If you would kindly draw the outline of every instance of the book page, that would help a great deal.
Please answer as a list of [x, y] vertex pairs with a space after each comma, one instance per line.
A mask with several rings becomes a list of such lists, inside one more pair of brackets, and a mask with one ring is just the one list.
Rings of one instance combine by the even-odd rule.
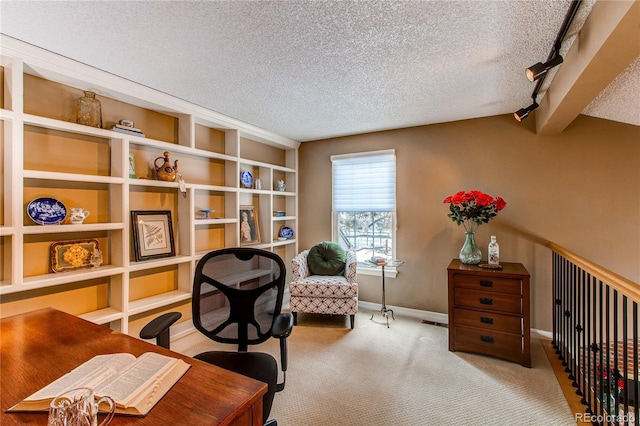
[[131, 354], [125, 353], [120, 354], [98, 355], [43, 388], [12, 407], [7, 411], [42, 411], [47, 410], [51, 400], [61, 393], [77, 387], [88, 387], [93, 388], [96, 396], [111, 396], [116, 403], [116, 413], [134, 415], [145, 415], [189, 369], [190, 365], [183, 360], [154, 353], [145, 353], [137, 359]]
[[171, 369], [178, 359], [154, 353], [145, 353], [117, 375], [109, 378], [95, 388], [96, 395], [103, 396], [110, 396], [119, 404], [125, 407], [135, 406], [136, 402], [139, 398], [141, 394], [145, 395], [153, 391], [154, 381], [158, 381], [163, 377], [164, 373]]
[[132, 399], [128, 404], [134, 407], [138, 411], [145, 415], [160, 400], [186, 372], [192, 366], [181, 359], [174, 359], [171, 363], [166, 365], [157, 375], [151, 379], [144, 385], [140, 387], [136, 393], [132, 395]]
[[135, 357], [131, 354], [125, 353], [114, 354], [98, 355], [31, 395], [24, 401], [34, 401], [52, 399], [65, 391], [79, 387], [86, 387], [93, 388], [98, 384], [105, 381], [109, 377], [113, 376], [135, 361]]

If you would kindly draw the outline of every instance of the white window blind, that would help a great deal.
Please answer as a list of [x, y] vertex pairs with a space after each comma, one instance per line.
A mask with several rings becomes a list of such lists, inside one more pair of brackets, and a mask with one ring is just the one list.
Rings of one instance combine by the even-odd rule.
[[394, 212], [396, 207], [395, 198], [396, 185], [395, 156], [395, 150], [385, 150], [354, 154], [331, 156], [333, 171], [333, 210], [345, 212]]

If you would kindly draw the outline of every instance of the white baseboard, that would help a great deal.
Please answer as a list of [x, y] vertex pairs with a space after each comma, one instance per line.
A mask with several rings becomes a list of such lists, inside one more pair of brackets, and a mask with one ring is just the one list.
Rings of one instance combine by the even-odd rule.
[[[400, 314], [416, 318], [448, 325], [449, 321], [448, 318], [448, 314], [422, 310], [386, 305], [391, 309], [393, 309], [394, 313]], [[537, 338], [552, 339], [552, 332], [533, 328], [531, 328], [532, 337]], [[369, 302], [359, 301], [358, 306], [364, 309], [371, 310], [380, 310], [380, 304]]]
[[[191, 321], [180, 323], [171, 329], [171, 349], [177, 352], [182, 353], [186, 350], [200, 343], [207, 341], [207, 338], [196, 330]], [[448, 314], [402, 307], [387, 305], [389, 309], [393, 309], [394, 314], [403, 315], [410, 317], [442, 324], [449, 324]], [[532, 338], [537, 338], [552, 339], [552, 332], [531, 328]], [[379, 303], [375, 303], [363, 301], [358, 301], [359, 308], [372, 311], [377, 311], [381, 308]]]
[[[443, 313], [434, 312], [401, 307], [387, 305], [388, 309], [393, 309], [394, 313], [405, 315], [411, 317], [444, 324], [448, 324], [448, 315]], [[373, 311], [380, 310], [380, 304], [371, 302], [359, 301], [357, 305], [361, 308]]]
[[534, 337], [552, 340], [553, 335], [551, 331], [549, 331], [536, 329], [532, 328], [531, 332], [533, 336]]

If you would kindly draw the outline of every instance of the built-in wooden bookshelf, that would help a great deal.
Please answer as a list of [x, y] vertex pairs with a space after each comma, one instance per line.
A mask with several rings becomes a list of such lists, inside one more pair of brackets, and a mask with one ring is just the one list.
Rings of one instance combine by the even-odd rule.
[[[154, 90], [2, 35], [0, 113], [0, 184], [4, 194], [0, 206], [0, 274], [1, 313], [2, 317], [50, 306], [135, 336], [150, 319], [170, 310], [183, 312], [182, 322], [171, 331], [176, 336], [191, 329], [190, 297], [194, 267], [201, 256], [210, 250], [240, 245], [240, 206], [251, 205], [257, 209], [261, 241], [253, 246], [278, 253], [288, 265], [298, 250], [297, 235], [298, 142], [233, 119]], [[167, 210], [171, 212], [176, 256], [135, 262], [130, 210]], [[50, 272], [50, 246], [58, 241], [97, 239], [104, 257], [102, 266], [61, 273]], [[46, 196], [59, 200], [68, 208], [80, 206], [92, 212], [81, 225], [71, 224], [68, 218], [59, 225], [38, 225], [29, 218], [25, 208], [32, 199]], [[75, 124], [75, 104], [85, 89], [95, 92], [102, 105], [103, 129]], [[183, 194], [177, 183], [156, 180], [154, 160], [169, 151], [171, 162], [178, 160], [178, 169], [187, 184]], [[122, 119], [131, 119], [145, 134], [145, 138], [109, 130]], [[261, 189], [241, 185], [240, 172], [248, 171], [262, 182]], [[279, 229], [285, 225], [294, 231], [293, 238], [279, 240]], [[129, 154], [133, 154], [136, 177], [129, 177]], [[275, 189], [279, 180], [286, 182], [285, 191]], [[216, 211], [207, 218], [199, 211], [205, 209]], [[276, 218], [275, 210], [287, 213]]]

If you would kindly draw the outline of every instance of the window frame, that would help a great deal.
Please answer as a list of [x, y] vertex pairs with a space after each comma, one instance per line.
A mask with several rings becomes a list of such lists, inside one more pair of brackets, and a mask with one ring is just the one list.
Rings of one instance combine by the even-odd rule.
[[[375, 265], [368, 263], [359, 261], [357, 265], [357, 273], [364, 275], [381, 276], [381, 268]], [[392, 222], [391, 227], [392, 250], [391, 259], [396, 259], [397, 233], [397, 216], [396, 212], [391, 212], [391, 218]], [[339, 232], [338, 225], [339, 227], [339, 214], [342, 212], [336, 211], [332, 211], [332, 241], [339, 244], [338, 238]], [[385, 276], [394, 278], [397, 274], [397, 268], [393, 266], [385, 266]]]
[[[369, 151], [331, 156], [332, 166], [332, 204], [331, 208], [332, 212], [332, 241], [340, 244], [339, 238], [340, 232], [339, 233], [340, 213], [346, 211], [336, 211], [334, 204], [334, 187], [335, 183], [334, 160], [338, 160], [350, 158], [364, 158], [377, 155], [393, 155], [394, 161], [394, 187], [393, 191], [394, 197], [394, 205], [393, 210], [388, 211], [391, 215], [391, 222], [390, 226], [392, 246], [390, 259], [396, 259], [397, 241], [397, 173], [395, 149], [388, 150]], [[375, 265], [359, 261], [357, 266], [358, 273], [364, 275], [381, 276], [382, 268]], [[385, 266], [385, 276], [394, 277], [397, 275], [397, 267]], [[381, 210], [374, 210], [370, 213], [376, 212]]]

